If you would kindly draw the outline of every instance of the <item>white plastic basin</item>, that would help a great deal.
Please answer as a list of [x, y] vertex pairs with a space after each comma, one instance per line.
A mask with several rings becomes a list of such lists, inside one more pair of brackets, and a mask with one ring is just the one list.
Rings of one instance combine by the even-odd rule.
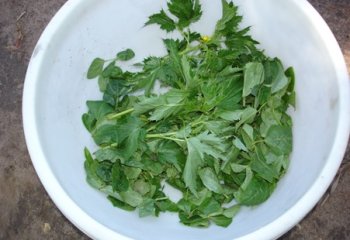
[[[181, 225], [176, 214], [163, 214], [158, 218], [139, 218], [137, 213], [129, 213], [113, 207], [103, 194], [90, 187], [85, 180], [83, 149], [86, 146], [92, 149], [96, 147], [81, 121], [81, 115], [86, 111], [85, 100], [90, 99], [101, 99], [96, 82], [85, 79], [87, 69], [93, 58], [98, 56], [107, 59], [112, 58], [115, 53], [126, 48], [131, 48], [135, 51], [138, 61], [149, 55], [159, 55], [165, 52], [161, 40], [164, 35], [156, 26], [142, 28], [148, 16], [166, 6], [166, 0], [69, 0], [52, 20], [41, 37], [33, 53], [25, 81], [23, 104], [24, 129], [29, 152], [36, 170], [45, 188], [57, 206], [69, 220], [89, 236], [96, 239], [136, 240], [191, 240], [274, 239], [286, 232], [305, 216], [317, 202], [326, 190], [335, 175], [343, 156], [349, 135], [350, 115], [349, 81], [344, 60], [336, 40], [324, 21], [306, 0], [243, 0], [237, 1], [244, 16], [244, 26], [251, 25], [253, 37], [261, 42], [261, 47], [272, 57], [277, 56], [282, 59], [286, 66], [294, 66], [296, 74], [297, 109], [292, 114], [294, 122], [294, 149], [292, 154], [290, 168], [269, 200], [254, 209], [244, 208], [228, 228], [213, 226], [207, 229], [195, 229]], [[220, 0], [202, 0], [204, 14], [202, 20], [195, 25], [195, 30], [210, 35], [221, 12]]]

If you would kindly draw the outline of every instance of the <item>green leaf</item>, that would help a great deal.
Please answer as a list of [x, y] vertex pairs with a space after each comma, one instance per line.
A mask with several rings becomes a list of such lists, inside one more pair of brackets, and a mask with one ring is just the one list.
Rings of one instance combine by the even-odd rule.
[[224, 209], [223, 215], [229, 218], [233, 218], [239, 211], [241, 207], [240, 205], [233, 205], [233, 206], [226, 209]]
[[96, 123], [96, 119], [95, 118], [92, 114], [86, 113], [84, 115], [83, 113], [82, 120], [84, 125], [89, 132], [93, 132], [92, 131], [94, 128]]
[[278, 154], [283, 154], [288, 155], [291, 153], [292, 149], [292, 130], [290, 127], [284, 126], [275, 125], [270, 127], [267, 133], [265, 140], [266, 144], [275, 152]]
[[133, 114], [136, 115], [142, 114], [153, 110], [149, 119], [152, 121], [158, 121], [169, 117], [177, 113], [182, 107], [182, 103], [185, 97], [185, 93], [182, 91], [173, 89], [162, 95], [148, 98], [143, 98], [139, 103], [135, 104]]
[[206, 217], [219, 215], [223, 213], [223, 210], [221, 206], [215, 199], [211, 198], [207, 198], [199, 207], [199, 209], [203, 215], [204, 216]]
[[103, 162], [99, 163], [96, 169], [96, 172], [97, 176], [105, 182], [110, 182], [111, 180], [111, 167], [112, 167], [111, 163], [107, 162]]
[[237, 121], [241, 119], [243, 112], [242, 110], [236, 110], [234, 111], [218, 111], [218, 116], [223, 119], [229, 121]]
[[241, 115], [240, 121], [236, 124], [236, 128], [238, 128], [242, 125], [246, 123], [252, 123], [257, 113], [257, 110], [251, 107], [248, 107], [244, 109]]
[[275, 59], [271, 61], [267, 61], [265, 64], [265, 71], [266, 77], [268, 81], [271, 85], [271, 90], [272, 94], [277, 92], [287, 86], [289, 81], [284, 72], [284, 69], [279, 59]]
[[289, 67], [285, 72], [285, 74], [288, 78], [289, 80], [288, 89], [287, 89], [290, 93], [294, 92], [295, 84], [295, 72], [293, 67]]
[[238, 27], [238, 25], [241, 21], [243, 17], [239, 16], [237, 12], [238, 8], [231, 3], [228, 3], [227, 0], [222, 0], [222, 15], [221, 19], [217, 22], [215, 32], [215, 34], [227, 32], [236, 31]]
[[122, 69], [119, 67], [115, 65], [115, 61], [113, 61], [103, 70], [102, 75], [103, 78], [108, 78], [117, 79], [122, 77], [123, 73]]
[[260, 132], [263, 137], [266, 137], [266, 135], [268, 131], [270, 128], [271, 127], [275, 125], [280, 125], [280, 123], [282, 115], [277, 109], [269, 108], [267, 108], [262, 111], [261, 116], [262, 122], [260, 126]]
[[130, 180], [137, 179], [141, 173], [143, 171], [139, 168], [133, 167], [124, 166], [124, 172], [128, 179]]
[[123, 61], [127, 61], [135, 57], [135, 54], [133, 50], [131, 49], [127, 49], [123, 51], [122, 51], [117, 54], [117, 59]]
[[240, 189], [234, 194], [236, 201], [242, 205], [251, 206], [257, 205], [267, 200], [268, 198], [271, 194], [275, 187], [275, 184], [271, 184], [268, 182], [262, 179], [255, 177], [253, 177], [248, 185], [245, 190], [241, 189]]
[[139, 127], [133, 129], [129, 129], [129, 133], [125, 143], [124, 152], [123, 150], [123, 155], [127, 161], [136, 151], [143, 144], [146, 137], [146, 130]]
[[179, 213], [180, 222], [184, 224], [185, 225], [193, 227], [203, 228], [207, 228], [209, 225], [209, 221], [207, 218], [203, 218], [199, 216], [195, 215], [196, 216], [190, 216], [182, 212]]
[[135, 207], [133, 207], [126, 203], [112, 196], [109, 196], [107, 197], [110, 202], [111, 202], [114, 207], [118, 207], [119, 208], [127, 211], [131, 211], [135, 210]]
[[179, 19], [177, 24], [178, 25], [180, 29], [182, 29], [199, 20], [202, 14], [201, 7], [199, 0], [170, 0], [168, 3], [168, 7], [170, 12]]
[[228, 227], [232, 222], [232, 218], [227, 217], [224, 215], [218, 215], [220, 216], [216, 216], [209, 218], [217, 225], [223, 227]]
[[175, 142], [171, 141], [163, 141], [159, 146], [157, 150], [159, 161], [163, 163], [168, 163], [174, 165], [177, 170], [181, 172], [184, 167], [186, 159], [186, 156], [182, 150]]
[[86, 178], [87, 181], [90, 185], [91, 186], [97, 189], [99, 189], [105, 186], [105, 184], [103, 180], [99, 178], [97, 174], [96, 175], [96, 171], [99, 165], [98, 166], [98, 162], [94, 161], [88, 149], [86, 147], [84, 150], [85, 158], [84, 167], [87, 175]]
[[253, 92], [254, 88], [263, 83], [264, 79], [264, 66], [260, 63], [254, 62], [250, 62], [245, 65], [244, 70], [244, 84], [242, 96], [245, 97], [249, 95]]
[[87, 101], [86, 103], [88, 107], [89, 111], [89, 112], [94, 119], [99, 120], [108, 114], [113, 112], [114, 110], [111, 106], [103, 101]]
[[156, 206], [158, 207], [160, 211], [164, 212], [167, 211], [174, 212], [178, 212], [178, 208], [177, 204], [176, 204], [170, 200], [168, 199], [160, 201], [158, 201], [156, 202]]
[[142, 217], [151, 216], [155, 216], [156, 214], [155, 200], [151, 199], [144, 199], [142, 203], [139, 207], [139, 216]]
[[209, 190], [219, 194], [221, 194], [223, 193], [223, 189], [219, 182], [219, 181], [215, 173], [211, 168], [207, 167], [207, 168], [200, 169], [198, 173], [199, 173], [200, 178], [205, 187], [209, 189]]
[[266, 159], [263, 153], [259, 147], [256, 148], [256, 152], [255, 154], [252, 163], [251, 161], [251, 166], [252, 170], [258, 174], [267, 181], [272, 183], [275, 180], [273, 179], [278, 179], [279, 175], [279, 169], [277, 169], [274, 165], [270, 164], [268, 164]]
[[170, 32], [176, 29], [176, 27], [175, 22], [163, 11], [165, 10], [161, 10], [160, 13], [154, 14], [150, 16], [148, 21], [145, 24], [145, 26], [152, 24], [157, 24], [159, 25], [161, 29], [165, 30], [168, 32]]
[[118, 134], [118, 127], [117, 127], [113, 124], [105, 124], [98, 127], [92, 132], [92, 136], [96, 144], [100, 146], [103, 145], [109, 145], [115, 143], [119, 143], [121, 139], [119, 135]]
[[142, 196], [138, 193], [129, 188], [127, 191], [121, 192], [120, 191], [120, 196], [124, 202], [132, 206], [133, 207], [138, 207], [141, 203], [142, 205], [143, 200]]
[[191, 88], [195, 86], [196, 83], [194, 82], [193, 78], [190, 64], [186, 56], [187, 55], [183, 55], [181, 59], [182, 72], [186, 83], [187, 88]]
[[116, 161], [113, 165], [111, 174], [113, 191], [122, 192], [124, 192], [128, 190], [129, 186], [129, 182], [122, 168], [122, 166], [119, 161]]
[[97, 77], [102, 73], [104, 64], [106, 62], [103, 59], [99, 58], [95, 58], [90, 65], [87, 73], [87, 77], [88, 79], [92, 79]]
[[170, 59], [170, 63], [173, 67], [174, 71], [180, 76], [183, 76], [181, 58], [178, 50], [178, 46], [176, 41], [172, 39], [164, 39], [163, 41], [169, 53]]
[[138, 179], [140, 180], [135, 181], [133, 187], [134, 190], [142, 195], [144, 195], [151, 191], [151, 185], [143, 180], [142, 179]]
[[208, 134], [208, 132], [205, 132], [195, 137], [189, 138], [187, 142], [188, 153], [185, 166], [183, 173], [183, 178], [186, 185], [190, 190], [193, 194], [197, 195], [197, 171], [200, 166], [204, 163], [204, 153], [218, 159], [226, 159], [222, 153], [226, 148], [221, 139], [212, 134]]
[[94, 154], [96, 158], [99, 162], [106, 161], [114, 162], [119, 159], [120, 160], [124, 160], [124, 156], [121, 153], [119, 149], [110, 147], [108, 148], [102, 148], [96, 151]]
[[235, 138], [233, 142], [234, 146], [235, 146], [239, 149], [244, 151], [247, 152], [248, 150], [241, 140], [239, 138]]

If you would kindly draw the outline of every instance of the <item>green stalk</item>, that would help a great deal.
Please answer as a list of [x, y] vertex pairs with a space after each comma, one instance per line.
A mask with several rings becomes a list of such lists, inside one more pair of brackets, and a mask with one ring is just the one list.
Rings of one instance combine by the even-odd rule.
[[134, 108], [129, 108], [131, 109], [128, 109], [124, 111], [114, 114], [109, 115], [107, 118], [110, 120], [112, 120], [120, 117], [130, 113], [134, 111]]

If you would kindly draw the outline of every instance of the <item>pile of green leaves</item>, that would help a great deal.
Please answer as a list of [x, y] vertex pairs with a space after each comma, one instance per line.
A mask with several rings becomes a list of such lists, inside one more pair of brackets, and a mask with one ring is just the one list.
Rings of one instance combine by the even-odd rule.
[[[239, 25], [242, 19], [237, 13], [237, 8], [233, 3], [222, 0], [223, 12], [212, 36], [202, 36], [198, 33], [190, 30], [189, 26], [200, 19], [202, 12], [199, 0], [169, 0], [167, 13], [163, 10], [149, 17], [146, 25], [157, 24], [166, 32], [177, 31], [181, 34], [181, 39], [164, 39], [164, 45], [168, 54], [161, 57], [152, 56], [135, 65], [138, 70], [133, 72], [125, 71], [117, 65], [132, 59], [135, 54], [131, 49], [119, 52], [114, 59], [108, 61], [98, 58], [93, 61], [87, 73], [89, 79], [98, 78], [99, 87], [103, 95], [103, 100], [87, 102], [88, 112], [83, 115], [83, 122], [99, 149], [92, 154], [85, 148], [87, 181], [93, 187], [105, 193], [114, 206], [130, 211], [137, 208], [140, 216], [158, 216], [160, 212], [177, 212], [181, 222], [186, 225], [198, 227], [208, 227], [211, 222], [224, 227], [228, 226], [241, 206], [252, 206], [262, 203], [271, 195], [277, 183], [288, 167], [289, 156], [292, 150], [292, 119], [286, 112], [289, 106], [294, 106], [294, 75], [292, 67], [285, 71], [280, 59], [270, 58], [257, 48], [258, 43], [248, 35], [249, 28], [240, 29]], [[174, 202], [163, 192], [165, 183], [183, 192], [181, 200]], [[154, 86], [157, 81], [169, 90], [162, 94], [155, 93]]]

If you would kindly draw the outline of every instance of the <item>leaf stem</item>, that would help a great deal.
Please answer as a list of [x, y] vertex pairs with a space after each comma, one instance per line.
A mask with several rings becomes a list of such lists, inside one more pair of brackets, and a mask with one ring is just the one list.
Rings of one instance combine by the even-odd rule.
[[161, 134], [148, 134], [147, 133], [146, 138], [158, 138], [170, 140], [174, 141], [185, 142], [185, 140], [177, 138], [176, 138], [165, 136]]
[[176, 135], [177, 132], [169, 132], [167, 133], [152, 134], [147, 134], [147, 137], [150, 138], [154, 138], [168, 136]]
[[133, 112], [134, 110], [134, 108], [129, 108], [131, 109], [128, 109], [124, 111], [114, 114], [109, 115], [107, 118], [110, 120], [118, 118], [129, 113]]

